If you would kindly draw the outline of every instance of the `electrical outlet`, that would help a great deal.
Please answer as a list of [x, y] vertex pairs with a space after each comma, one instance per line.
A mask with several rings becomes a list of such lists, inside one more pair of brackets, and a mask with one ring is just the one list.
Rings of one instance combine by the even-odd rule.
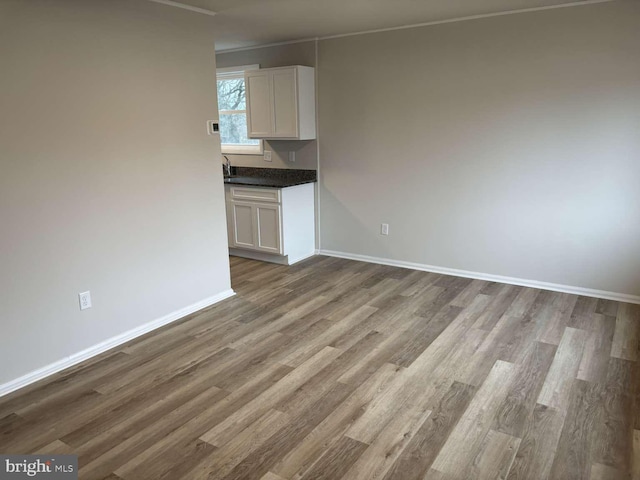
[[295, 151], [289, 151], [288, 154], [288, 158], [289, 162], [294, 163], [296, 161], [295, 158]]
[[264, 150], [264, 161], [271, 162], [272, 160], [272, 151], [266, 150]]
[[387, 224], [381, 224], [381, 235], [389, 235], [389, 225]]
[[86, 292], [79, 293], [79, 299], [80, 309], [83, 310], [87, 309], [92, 307], [92, 304], [90, 291], [86, 291]]

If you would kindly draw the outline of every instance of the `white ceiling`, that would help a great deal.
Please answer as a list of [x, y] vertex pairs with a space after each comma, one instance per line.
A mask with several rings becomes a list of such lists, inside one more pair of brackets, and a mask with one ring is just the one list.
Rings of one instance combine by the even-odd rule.
[[447, 20], [479, 15], [485, 15], [518, 10], [579, 3], [592, 3], [588, 0], [580, 2], [573, 0], [179, 0], [180, 3], [217, 12], [213, 20], [216, 26], [216, 47], [218, 51], [250, 46], [373, 30]]

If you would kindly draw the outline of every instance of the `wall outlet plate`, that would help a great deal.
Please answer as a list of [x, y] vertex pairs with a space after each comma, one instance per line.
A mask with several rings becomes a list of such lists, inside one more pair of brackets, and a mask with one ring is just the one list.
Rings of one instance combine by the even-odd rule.
[[266, 150], [264, 150], [264, 160], [268, 162], [271, 162], [272, 160], [272, 151]]
[[381, 235], [389, 235], [389, 224], [381, 224]]
[[79, 298], [80, 310], [84, 310], [92, 307], [92, 304], [90, 291], [86, 291], [78, 294]]

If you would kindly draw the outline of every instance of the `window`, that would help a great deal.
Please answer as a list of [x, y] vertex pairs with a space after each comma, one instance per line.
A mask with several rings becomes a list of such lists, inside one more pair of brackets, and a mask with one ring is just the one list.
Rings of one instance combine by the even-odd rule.
[[258, 65], [217, 69], [217, 93], [218, 97], [220, 130], [222, 153], [245, 154], [263, 154], [262, 141], [257, 139], [248, 139], [247, 134], [247, 123], [244, 72], [251, 69], [257, 69]]

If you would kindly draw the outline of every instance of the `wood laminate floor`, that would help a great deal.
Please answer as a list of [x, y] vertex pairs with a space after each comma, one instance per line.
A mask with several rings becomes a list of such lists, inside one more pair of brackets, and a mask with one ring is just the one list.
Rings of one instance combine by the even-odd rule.
[[237, 296], [0, 400], [0, 453], [78, 453], [81, 479], [263, 479], [363, 479], [628, 479], [637, 474], [640, 439], [638, 344], [640, 328], [640, 306], [325, 257], [315, 257], [296, 266], [286, 267], [232, 257], [232, 277]]

